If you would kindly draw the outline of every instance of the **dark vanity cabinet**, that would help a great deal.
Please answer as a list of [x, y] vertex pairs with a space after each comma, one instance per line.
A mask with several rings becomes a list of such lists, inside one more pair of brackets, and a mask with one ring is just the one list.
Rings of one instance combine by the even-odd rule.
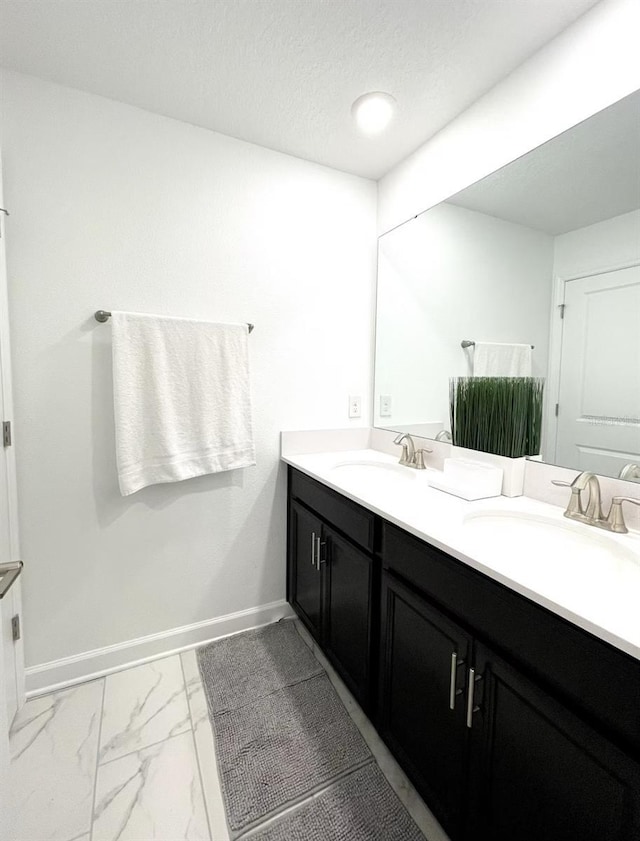
[[471, 636], [394, 577], [385, 572], [382, 577], [382, 655], [380, 675], [380, 708], [379, 731], [430, 807], [453, 837], [458, 836], [463, 826], [466, 773], [467, 736], [464, 715], [464, 694], [466, 671], [472, 648]]
[[[289, 600], [376, 724], [379, 732], [453, 841], [640, 841], [640, 662], [569, 622], [301, 474], [290, 469], [289, 538]], [[356, 516], [351, 528], [346, 523], [351, 513]]]
[[372, 655], [378, 623], [378, 595], [375, 586], [373, 546], [374, 536], [374, 515], [305, 475], [290, 471], [290, 483], [288, 546], [288, 599], [307, 628], [321, 646], [330, 661], [363, 708], [370, 712], [373, 681], [373, 666]]
[[[322, 641], [323, 595], [323, 584], [322, 563], [326, 562], [326, 544], [322, 536], [322, 521], [302, 505], [291, 501], [289, 510], [290, 560], [289, 579], [291, 583], [289, 599], [310, 632], [318, 641]], [[319, 559], [321, 555], [323, 559], [321, 564]]]
[[383, 576], [379, 731], [453, 840], [494, 841], [628, 841], [640, 838], [640, 664], [514, 592], [390, 524], [382, 524]]
[[640, 769], [638, 764], [546, 691], [487, 647], [477, 642], [474, 651], [476, 702], [471, 717], [469, 764], [469, 837], [491, 841], [542, 841], [627, 841], [640, 838]]

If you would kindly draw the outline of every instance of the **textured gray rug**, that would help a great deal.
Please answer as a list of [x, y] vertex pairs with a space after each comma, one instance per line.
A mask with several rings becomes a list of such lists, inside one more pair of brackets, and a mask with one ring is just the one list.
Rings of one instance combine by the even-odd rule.
[[327, 789], [276, 820], [267, 827], [251, 835], [251, 841], [309, 841], [315, 839], [326, 841], [401, 841], [424, 841], [424, 837], [400, 802], [376, 764], [371, 763], [353, 772]]
[[275, 691], [323, 673], [322, 668], [309, 648], [300, 637], [293, 621], [284, 621], [219, 640], [197, 651], [201, 674], [205, 685], [210, 710], [212, 714], [232, 710], [253, 702]]
[[[252, 838], [287, 841], [300, 838], [306, 841], [378, 841], [412, 841], [423, 837], [380, 772], [364, 740], [318, 661], [296, 630], [294, 621], [285, 621], [221, 640], [198, 650], [197, 655], [215, 737], [222, 790], [231, 837], [235, 839], [249, 831]], [[262, 829], [261, 824], [297, 804], [301, 805]], [[392, 834], [388, 828], [394, 826], [410, 828], [403, 834]]]

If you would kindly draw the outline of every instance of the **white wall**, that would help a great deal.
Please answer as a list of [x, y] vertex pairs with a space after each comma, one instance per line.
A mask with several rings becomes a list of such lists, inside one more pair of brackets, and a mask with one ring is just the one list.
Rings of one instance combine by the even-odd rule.
[[[111, 101], [8, 72], [2, 96], [3, 149], [6, 202], [12, 213], [7, 231], [21, 526], [23, 538], [26, 660], [33, 665], [282, 599], [285, 593], [285, 474], [278, 461], [280, 429], [347, 426], [348, 394], [363, 395], [363, 424], [368, 421], [371, 377], [376, 184]], [[214, 320], [247, 320], [257, 325], [250, 338], [257, 467], [146, 489], [128, 498], [119, 497], [115, 469], [110, 326], [97, 324], [91, 315], [98, 308], [170, 314]]]
[[557, 236], [554, 242], [554, 274], [557, 278], [565, 279], [602, 271], [612, 270], [634, 262], [640, 262], [640, 209], [616, 217]]
[[640, 62], [638, 58], [638, 33], [640, 29], [640, 4], [635, 0], [602, 0], [596, 6], [537, 53], [383, 178], [379, 183], [378, 230], [382, 233], [443, 200], [572, 126], [640, 88]]
[[[472, 351], [460, 348], [461, 339], [535, 344], [532, 375], [545, 376], [547, 371], [550, 307], [552, 284], [553, 238], [545, 233], [444, 202], [437, 207], [382, 236], [379, 241], [378, 306], [374, 424], [399, 428], [420, 422], [438, 422], [449, 430], [449, 377], [471, 374]], [[379, 417], [379, 395], [392, 396], [392, 417]]]

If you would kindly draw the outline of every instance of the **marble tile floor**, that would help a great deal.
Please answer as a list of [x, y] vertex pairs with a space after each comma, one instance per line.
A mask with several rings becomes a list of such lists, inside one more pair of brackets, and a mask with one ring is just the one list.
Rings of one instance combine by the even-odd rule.
[[[194, 651], [187, 651], [29, 700], [17, 716], [11, 732], [11, 802], [15, 808], [12, 841], [229, 841], [208, 711]], [[299, 632], [321, 662], [393, 788], [430, 841], [448, 840], [344, 685], [299, 623]]]

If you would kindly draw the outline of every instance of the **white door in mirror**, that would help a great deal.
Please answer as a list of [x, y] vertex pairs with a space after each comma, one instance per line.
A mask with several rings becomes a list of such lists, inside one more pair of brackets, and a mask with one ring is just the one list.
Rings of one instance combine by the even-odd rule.
[[629, 462], [640, 462], [640, 267], [635, 266], [580, 278], [566, 282], [558, 420], [555, 462], [581, 470], [588, 469], [603, 475], [616, 476]]

